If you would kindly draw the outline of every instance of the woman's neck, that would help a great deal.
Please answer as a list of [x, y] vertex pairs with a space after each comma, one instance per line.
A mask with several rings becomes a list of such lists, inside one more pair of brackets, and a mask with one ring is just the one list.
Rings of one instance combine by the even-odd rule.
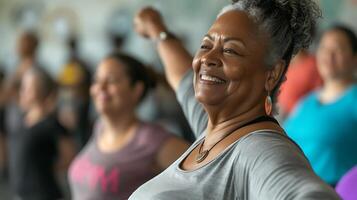
[[248, 122], [255, 119], [256, 118], [261, 116], [266, 115], [264, 111], [264, 107], [262, 104], [258, 104], [253, 106], [245, 111], [238, 111], [232, 115], [233, 114], [227, 115], [224, 111], [224, 110], [220, 112], [215, 112], [209, 109], [206, 109], [207, 112], [209, 116], [209, 120], [206, 132], [207, 136], [210, 137], [217, 134], [217, 138], [220, 135], [226, 134], [238, 129], [243, 125]]
[[131, 131], [131, 129], [137, 125], [139, 120], [137, 118], [135, 114], [134, 113], [132, 114], [127, 114], [124, 116], [102, 116], [103, 128], [105, 135], [115, 138], [125, 135], [129, 132]]
[[128, 116], [128, 115], [120, 117], [121, 116], [114, 117], [102, 116], [103, 127], [102, 131], [97, 140], [98, 147], [100, 151], [109, 153], [111, 152], [115, 152], [119, 150], [124, 146], [129, 143], [134, 136], [139, 122], [134, 114]]
[[20, 65], [19, 65], [22, 70], [28, 69], [28, 68], [32, 67], [35, 63], [35, 58], [33, 57], [28, 56], [30, 57], [23, 57], [20, 61]]
[[45, 109], [41, 106], [39, 105], [35, 105], [37, 106], [34, 106], [28, 110], [25, 116], [25, 123], [27, 126], [31, 126], [37, 123], [43, 119], [43, 118], [49, 114], [49, 111]]
[[337, 80], [333, 80], [325, 81], [324, 85], [322, 88], [320, 95], [320, 101], [323, 103], [327, 103], [331, 102], [335, 100], [339, 97], [351, 86], [356, 83], [356, 80], [353, 78], [349, 78], [351, 79]]

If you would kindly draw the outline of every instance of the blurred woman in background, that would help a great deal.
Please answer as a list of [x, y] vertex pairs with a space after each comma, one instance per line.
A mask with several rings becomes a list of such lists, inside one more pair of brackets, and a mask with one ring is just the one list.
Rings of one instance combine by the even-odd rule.
[[178, 138], [156, 125], [147, 123], [140, 120], [135, 113], [136, 108], [151, 88], [155, 87], [155, 82], [144, 65], [135, 59], [127, 55], [120, 53], [112, 53], [100, 63], [96, 72], [93, 84], [91, 87], [91, 93], [96, 109], [100, 116], [99, 122], [97, 124], [91, 139], [72, 164], [70, 168], [69, 176], [72, 195], [73, 199], [127, 199], [134, 190], [166, 168], [184, 152], [188, 148], [188, 143]]
[[321, 89], [312, 93], [302, 100], [295, 111], [287, 120], [285, 124], [286, 131], [290, 137], [300, 145], [316, 173], [325, 181], [333, 186], [337, 183], [342, 176], [357, 163], [357, 84], [355, 74], [357, 67], [357, 39], [355, 34], [349, 28], [342, 26], [334, 26], [326, 31], [322, 36], [317, 52], [317, 64], [319, 72], [323, 80], [323, 85]]
[[9, 172], [10, 184], [14, 192], [15, 199], [28, 200], [40, 200], [59, 199], [63, 197], [58, 183], [56, 179], [56, 169], [66, 169], [74, 155], [74, 148], [72, 140], [65, 134], [66, 130], [59, 123], [56, 117], [55, 111], [56, 97], [56, 84], [52, 78], [42, 68], [34, 67], [25, 72], [21, 82], [19, 99], [20, 107], [24, 111], [23, 122], [19, 121], [13, 133], [9, 134]]

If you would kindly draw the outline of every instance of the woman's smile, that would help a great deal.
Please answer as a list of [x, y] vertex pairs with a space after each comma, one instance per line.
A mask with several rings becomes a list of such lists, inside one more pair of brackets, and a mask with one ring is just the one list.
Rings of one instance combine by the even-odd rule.
[[201, 73], [199, 76], [199, 79], [200, 83], [205, 84], [213, 85], [220, 84], [225, 84], [227, 81], [216, 76]]
[[105, 103], [106, 102], [110, 100], [110, 99], [109, 95], [105, 92], [102, 92], [98, 94], [97, 97], [98, 101], [101, 102]]

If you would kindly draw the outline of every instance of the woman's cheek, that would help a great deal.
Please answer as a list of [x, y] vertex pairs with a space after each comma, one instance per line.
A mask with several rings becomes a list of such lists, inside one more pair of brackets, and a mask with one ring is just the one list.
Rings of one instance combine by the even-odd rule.
[[224, 63], [224, 72], [229, 79], [233, 81], [239, 81], [244, 74], [245, 74], [245, 68], [237, 65], [235, 65]]
[[200, 65], [200, 58], [196, 57], [193, 59], [192, 66], [194, 71], [197, 72], [199, 71]]

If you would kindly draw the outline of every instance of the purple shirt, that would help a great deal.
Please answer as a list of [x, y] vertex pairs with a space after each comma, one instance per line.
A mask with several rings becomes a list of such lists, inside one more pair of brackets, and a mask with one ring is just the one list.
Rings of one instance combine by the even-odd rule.
[[118, 151], [110, 153], [105, 153], [100, 151], [97, 144], [97, 137], [100, 133], [100, 127], [96, 129], [95, 133], [89, 142], [72, 163], [69, 170], [69, 179], [72, 196], [73, 199], [84, 200], [126, 199], [141, 185], [155, 176], [158, 172], [154, 170], [157, 159], [157, 155], [164, 142], [174, 136], [159, 126], [147, 123], [141, 123], [131, 141]]
[[337, 193], [345, 200], [356, 200], [357, 198], [357, 166], [356, 166], [353, 168], [344, 176], [342, 178], [337, 185], [336, 188]]

